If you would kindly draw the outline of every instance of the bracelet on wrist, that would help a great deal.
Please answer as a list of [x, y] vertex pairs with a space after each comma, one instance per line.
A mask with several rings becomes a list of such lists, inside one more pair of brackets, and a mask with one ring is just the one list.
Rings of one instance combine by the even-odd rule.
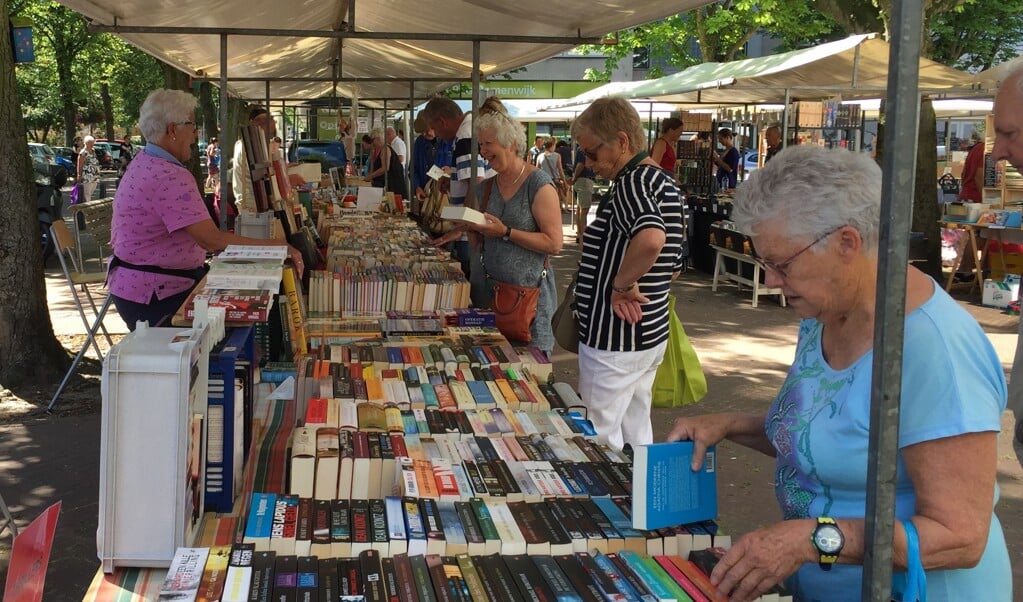
[[611, 287], [613, 291], [622, 294], [627, 293], [635, 287], [637, 283], [634, 282], [624, 287], [616, 287], [612, 282], [612, 287]]

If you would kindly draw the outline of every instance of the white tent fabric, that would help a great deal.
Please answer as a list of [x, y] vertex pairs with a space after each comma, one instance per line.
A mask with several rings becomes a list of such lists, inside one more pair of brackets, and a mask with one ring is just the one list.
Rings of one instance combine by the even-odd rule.
[[1023, 54], [1015, 58], [978, 73], [974, 77], [978, 86], [985, 90], [992, 91], [996, 90], [1004, 79], [1010, 74], [1019, 69], [1023, 69]]
[[[585, 105], [574, 109], [548, 110], [544, 107], [552, 101], [548, 99], [501, 99], [507, 109], [510, 116], [521, 122], [562, 122], [569, 121], [585, 109]], [[676, 109], [674, 105], [663, 103], [654, 103], [653, 114], [654, 119], [661, 119], [669, 117]], [[642, 117], [646, 118], [649, 110], [649, 103], [636, 101], [634, 105]], [[466, 112], [471, 110], [471, 100], [455, 100], [461, 109]], [[425, 103], [421, 103], [416, 109], [417, 113], [425, 107]]]
[[[708, 0], [650, 0], [641, 3], [619, 0], [595, 4], [585, 0], [562, 0], [553, 11], [551, 3], [541, 0], [502, 2], [491, 0], [390, 0], [386, 2], [362, 0], [355, 5], [355, 31], [436, 33], [440, 34], [599, 37], [609, 32], [641, 24], [705, 4]], [[471, 41], [387, 40], [252, 36], [229, 36], [227, 46], [228, 78], [332, 77], [332, 61], [340, 55], [341, 77], [451, 77], [450, 82], [417, 83], [414, 93], [419, 98], [470, 78], [474, 59]], [[336, 31], [348, 16], [348, 2], [254, 0], [215, 2], [204, 0], [58, 0], [100, 26], [185, 27]], [[187, 33], [119, 33], [123, 39], [187, 73], [216, 78], [220, 76], [220, 39], [218, 35]], [[481, 42], [480, 71], [485, 77], [545, 59], [572, 46], [528, 43]], [[337, 87], [340, 97], [407, 100], [411, 93], [408, 82], [341, 82]], [[271, 82], [270, 98], [314, 98], [330, 94], [332, 82]], [[243, 98], [260, 99], [267, 95], [264, 82], [229, 82], [229, 91]]]
[[[845, 99], [877, 97], [887, 86], [889, 45], [874, 34], [857, 35], [811, 48], [769, 56], [724, 63], [708, 63], [697, 65], [676, 74], [645, 82], [624, 92], [627, 98], [651, 98], [666, 102], [726, 104], [778, 102], [784, 98], [784, 90], [789, 89], [793, 99], [840, 96]], [[930, 92], [969, 90], [973, 84], [973, 76], [930, 60], [920, 58], [920, 90]]]

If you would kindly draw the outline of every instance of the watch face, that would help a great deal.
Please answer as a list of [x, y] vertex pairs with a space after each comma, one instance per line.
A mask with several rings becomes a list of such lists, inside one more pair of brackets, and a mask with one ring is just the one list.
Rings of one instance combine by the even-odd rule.
[[844, 538], [841, 532], [836, 526], [826, 524], [818, 526], [814, 533], [814, 542], [819, 551], [826, 554], [833, 554], [841, 550], [844, 542]]

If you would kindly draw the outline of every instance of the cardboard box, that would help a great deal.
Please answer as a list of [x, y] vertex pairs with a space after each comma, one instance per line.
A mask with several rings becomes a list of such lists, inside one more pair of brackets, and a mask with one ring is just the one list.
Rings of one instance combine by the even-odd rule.
[[989, 307], [1001, 308], [1003, 309], [1018, 298], [1020, 285], [1020, 276], [1011, 274], [1006, 276], [1003, 281], [999, 281], [988, 279], [984, 281], [982, 301], [982, 305]]
[[988, 262], [991, 272], [991, 279], [1000, 280], [1007, 276], [1013, 276], [1023, 274], [1023, 254], [1008, 252], [1004, 252], [1003, 256], [1005, 263], [1005, 271], [1002, 270], [1001, 262], [995, 252], [988, 255]]

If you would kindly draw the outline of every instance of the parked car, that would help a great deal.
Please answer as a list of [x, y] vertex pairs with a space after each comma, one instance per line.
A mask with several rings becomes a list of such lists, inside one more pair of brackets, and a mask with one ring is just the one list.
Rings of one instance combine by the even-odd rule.
[[107, 150], [97, 144], [94, 144], [94, 153], [95, 153], [101, 169], [105, 169], [107, 170], [114, 169], [113, 159]]
[[57, 160], [57, 155], [48, 145], [39, 143], [28, 143], [29, 154], [33, 157], [33, 163], [40, 161], [48, 166], [50, 177], [57, 180], [65, 181], [71, 172]]
[[342, 142], [335, 140], [295, 140], [288, 149], [287, 156], [289, 162], [302, 162], [321, 163], [321, 173], [327, 173], [331, 167], [337, 167], [343, 170], [349, 160]]
[[72, 149], [68, 147], [62, 147], [56, 146], [50, 148], [55, 152], [57, 163], [65, 168], [71, 177], [76, 177], [77, 165], [77, 157]]
[[759, 168], [759, 152], [756, 150], [748, 150], [743, 155], [742, 170], [744, 174], [744, 178], [748, 178], [750, 174]]
[[119, 145], [97, 140], [94, 144], [94, 148], [97, 152], [97, 156], [99, 156], [99, 151], [103, 151], [108, 157], [109, 161], [105, 162], [102, 160], [100, 161], [102, 169], [112, 169], [119, 170], [121, 166], [121, 162], [120, 158], [121, 152]]

